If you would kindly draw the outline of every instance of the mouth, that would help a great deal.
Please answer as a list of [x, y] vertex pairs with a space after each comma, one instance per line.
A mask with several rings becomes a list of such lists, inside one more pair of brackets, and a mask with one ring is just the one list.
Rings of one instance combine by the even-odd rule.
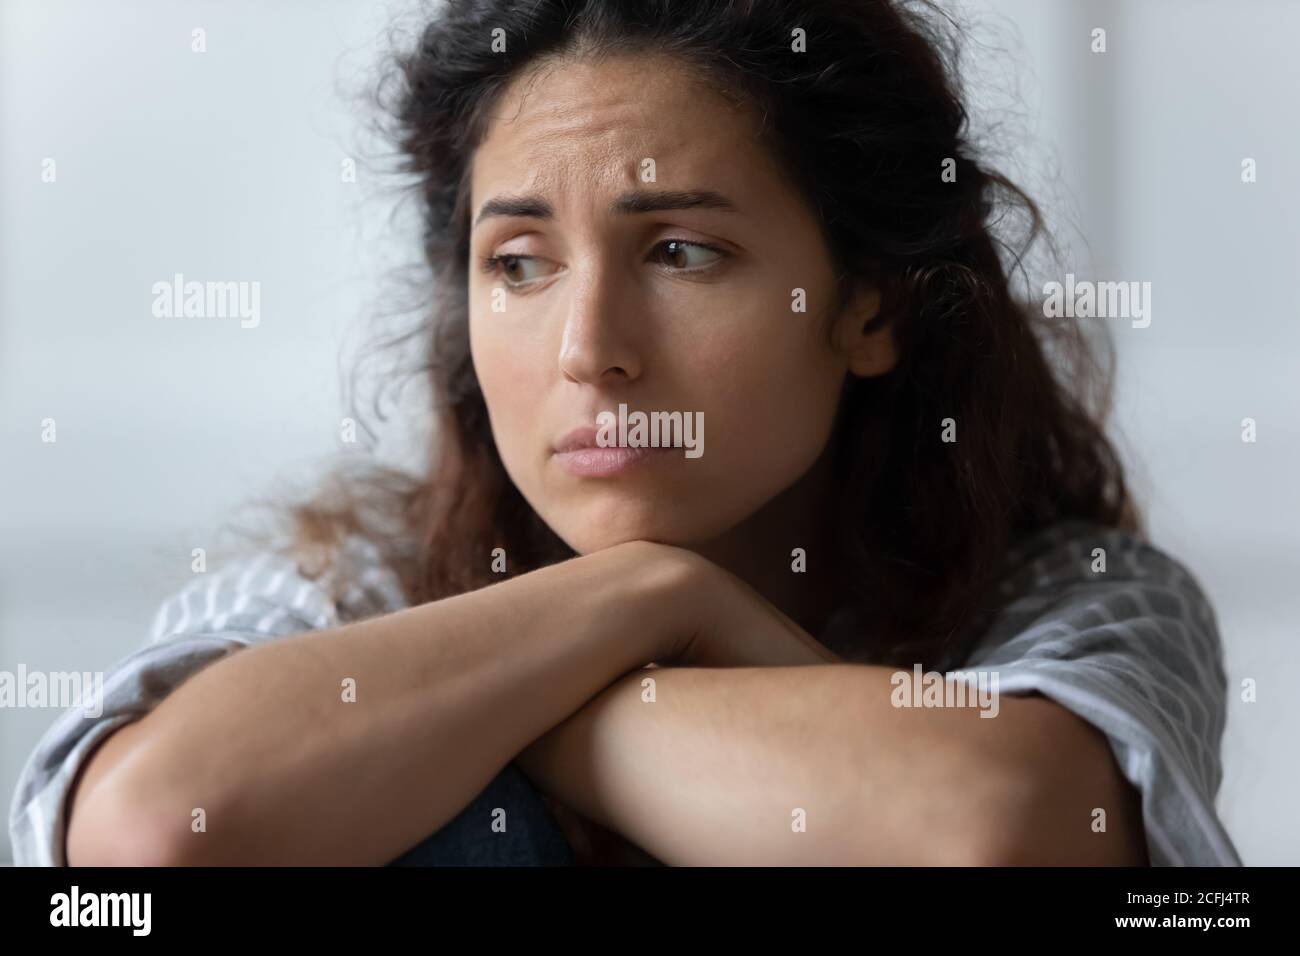
[[598, 478], [611, 477], [624, 473], [648, 461], [662, 458], [664, 452], [681, 451], [668, 446], [599, 446], [596, 441], [597, 429], [588, 427], [575, 429], [558, 442], [553, 450], [553, 456], [559, 465], [571, 474], [580, 477]]
[[611, 477], [622, 473], [645, 461], [661, 458], [663, 453], [676, 450], [668, 447], [592, 447], [575, 448], [555, 452], [554, 456], [561, 466], [572, 474], [581, 477]]

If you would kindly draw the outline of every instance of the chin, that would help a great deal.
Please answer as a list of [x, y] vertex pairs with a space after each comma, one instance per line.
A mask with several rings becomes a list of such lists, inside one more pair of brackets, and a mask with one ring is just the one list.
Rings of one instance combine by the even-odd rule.
[[737, 523], [722, 515], [720, 507], [707, 507], [696, 500], [688, 511], [679, 500], [668, 499], [651, 504], [645, 502], [613, 499], [591, 503], [582, 508], [551, 520], [550, 516], [545, 516], [549, 525], [572, 548], [581, 555], [633, 541], [640, 540], [687, 548], [702, 544], [720, 536]]
[[588, 519], [551, 525], [565, 542], [578, 553], [587, 554], [632, 541], [643, 540], [675, 545], [682, 543], [681, 537], [673, 533], [671, 522], [622, 516], [619, 520], [601, 522]]

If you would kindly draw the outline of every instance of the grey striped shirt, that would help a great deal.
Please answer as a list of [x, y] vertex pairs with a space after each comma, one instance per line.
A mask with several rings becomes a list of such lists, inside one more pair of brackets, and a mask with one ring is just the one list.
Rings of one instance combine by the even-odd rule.
[[[1105, 733], [1123, 773], [1140, 791], [1149, 855], [1155, 865], [1241, 865], [1240, 859], [1213, 806], [1222, 777], [1220, 749], [1228, 693], [1220, 640], [1212, 608], [1192, 575], [1171, 556], [1128, 534], [1071, 521], [1056, 526], [1023, 543], [1010, 554], [1000, 595], [1007, 603], [961, 668], [997, 671], [1000, 694], [1042, 693]], [[354, 535], [322, 575], [310, 578], [285, 555], [269, 550], [196, 578], [161, 604], [148, 643], [105, 676], [102, 714], [89, 718], [80, 706], [64, 712], [41, 738], [22, 771], [10, 810], [10, 833], [16, 865], [65, 865], [65, 812], [70, 786], [86, 757], [107, 733], [147, 713], [191, 674], [237, 649], [290, 634], [326, 628], [406, 607], [399, 581], [372, 543]], [[1095, 549], [1104, 551], [1105, 571], [1099, 570]], [[822, 639], [835, 647], [830, 631]]]

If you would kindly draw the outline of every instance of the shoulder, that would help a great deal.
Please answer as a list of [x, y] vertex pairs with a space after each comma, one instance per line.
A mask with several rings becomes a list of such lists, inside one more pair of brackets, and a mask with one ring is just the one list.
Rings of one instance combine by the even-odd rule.
[[320, 629], [401, 609], [406, 603], [397, 573], [383, 560], [381, 548], [370, 539], [354, 536], [341, 541], [338, 547], [307, 560], [286, 548], [261, 551], [224, 563], [221, 568], [200, 573], [165, 599], [158, 610], [148, 642], [98, 678], [92, 707], [74, 706], [63, 712], [41, 737], [21, 771], [10, 809], [9, 829], [15, 860], [18, 864], [64, 865], [66, 800], [87, 757], [108, 734], [147, 713], [188, 678], [230, 652], [292, 633]]
[[1045, 616], [1078, 615], [1159, 620], [1183, 626], [1205, 640], [1206, 650], [1218, 654], [1217, 620], [1205, 589], [1184, 562], [1142, 537], [1131, 532], [1081, 521], [1068, 521], [1051, 526], [1019, 542], [1008, 554], [1005, 572], [997, 587], [998, 617], [984, 643], [995, 642], [998, 637]]
[[1001, 694], [1037, 693], [1050, 698], [1105, 733], [1124, 776], [1141, 791], [1151, 859], [1158, 863], [1236, 864], [1240, 861], [1213, 807], [1222, 776], [1220, 746], [1225, 727], [1228, 695], [1222, 644], [1214, 611], [1202, 585], [1182, 561], [1136, 534], [1081, 522], [1066, 522], [1028, 537], [1010, 552], [991, 623], [963, 666], [996, 672]]
[[1120, 530], [1079, 522], [1068, 522], [1048, 529], [1025, 540], [1009, 554], [1008, 569], [997, 588], [998, 608], [970, 657], [986, 665], [1020, 663], [1044, 667], [1073, 662], [1081, 679], [1105, 674], [1111, 683], [1126, 683], [1149, 699], [1166, 702], [1171, 696], [1194, 697], [1205, 716], [1201, 731], [1218, 736], [1223, 730], [1226, 685], [1222, 643], [1215, 614], [1204, 588], [1183, 562], [1139, 536]]
[[157, 609], [150, 635], [150, 644], [189, 634], [234, 632], [269, 637], [305, 630], [320, 629], [402, 609], [406, 603], [399, 576], [385, 560], [377, 542], [356, 534], [345, 537], [336, 547], [309, 557], [286, 546], [246, 554], [224, 564], [220, 569], [200, 574], [168, 596]]

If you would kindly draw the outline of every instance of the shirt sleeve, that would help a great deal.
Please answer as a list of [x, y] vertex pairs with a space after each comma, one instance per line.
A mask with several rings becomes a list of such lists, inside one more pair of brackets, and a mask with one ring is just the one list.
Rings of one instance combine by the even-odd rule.
[[1222, 776], [1220, 749], [1226, 718], [1227, 685], [1221, 641], [1212, 607], [1194, 577], [1174, 558], [1132, 535], [1114, 529], [1061, 527], [1028, 547], [1000, 587], [1008, 602], [965, 666], [997, 672], [999, 692], [1014, 694], [1041, 693], [1104, 732], [1124, 776], [1140, 791], [1149, 858], [1153, 865], [1241, 865], [1241, 861], [1214, 807]]
[[101, 699], [88, 708], [84, 703], [64, 711], [40, 739], [21, 771], [10, 809], [9, 830], [15, 865], [66, 866], [65, 849], [67, 798], [82, 764], [99, 743], [116, 729], [147, 714], [188, 677], [239, 649], [294, 633], [331, 627], [345, 621], [400, 607], [402, 602], [395, 578], [377, 563], [377, 551], [351, 538], [340, 554], [363, 562], [339, 577], [342, 561], [327, 573], [310, 579], [288, 555], [269, 551], [235, 561], [220, 571], [200, 575], [165, 600], [158, 609], [149, 641], [103, 676]]

